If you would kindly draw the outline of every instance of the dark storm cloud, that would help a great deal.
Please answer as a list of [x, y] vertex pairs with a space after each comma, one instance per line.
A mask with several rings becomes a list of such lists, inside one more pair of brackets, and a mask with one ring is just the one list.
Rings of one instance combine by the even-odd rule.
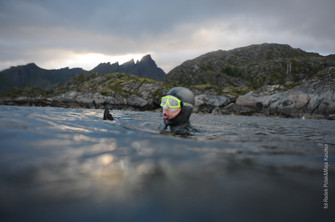
[[169, 69], [186, 59], [190, 59], [211, 50], [226, 49], [265, 42], [287, 43], [291, 46], [326, 54], [335, 52], [335, 26], [333, 25], [335, 4], [333, 0], [284, 0], [280, 1], [260, 0], [253, 1], [247, 0], [172, 0], [168, 1], [148, 0], [137, 1], [131, 0], [114, 1], [106, 0], [91, 1], [87, 0], [0, 0], [0, 69], [22, 62], [44, 62], [48, 59], [65, 57], [68, 51], [76, 53], [99, 53], [113, 55], [118, 55], [134, 53], [152, 53], [161, 64]]

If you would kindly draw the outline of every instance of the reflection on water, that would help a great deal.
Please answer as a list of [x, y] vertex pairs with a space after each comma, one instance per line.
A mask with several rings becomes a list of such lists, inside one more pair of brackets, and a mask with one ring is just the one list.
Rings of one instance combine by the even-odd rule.
[[[329, 164], [334, 164], [335, 131], [333, 122], [324, 120], [275, 119], [255, 117], [193, 115], [191, 122], [200, 131], [192, 137], [184, 138], [158, 134], [162, 121], [159, 113], [143, 112], [113, 111], [113, 115], [118, 121], [102, 121], [102, 111], [53, 108], [20, 107], [0, 106], [1, 147], [0, 152], [0, 221], [225, 221], [244, 221], [252, 219], [256, 221], [282, 221], [287, 219], [301, 221], [320, 221], [327, 218], [327, 213], [323, 208], [323, 150], [326, 143], [329, 147]], [[329, 185], [334, 184], [333, 168], [329, 168]], [[333, 192], [329, 192], [329, 201], [335, 200]]]

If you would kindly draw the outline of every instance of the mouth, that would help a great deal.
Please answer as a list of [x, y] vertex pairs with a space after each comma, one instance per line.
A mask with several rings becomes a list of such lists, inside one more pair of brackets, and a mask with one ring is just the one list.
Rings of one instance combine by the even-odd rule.
[[169, 115], [167, 113], [163, 113], [163, 118], [165, 119], [169, 119]]

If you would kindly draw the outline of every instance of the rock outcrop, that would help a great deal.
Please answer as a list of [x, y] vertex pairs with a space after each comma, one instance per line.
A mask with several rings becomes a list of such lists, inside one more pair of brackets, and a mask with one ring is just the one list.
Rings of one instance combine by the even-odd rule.
[[227, 95], [226, 96], [222, 95], [201, 94], [200, 94], [195, 96], [195, 103], [194, 112], [199, 113], [212, 113], [214, 110], [222, 108], [235, 101], [236, 97]]
[[215, 114], [225, 114], [229, 113], [249, 115], [257, 115], [276, 116], [300, 118], [322, 118], [335, 119], [335, 67], [330, 67], [319, 72], [317, 77], [304, 81], [299, 85], [286, 91], [280, 91], [276, 92], [270, 91], [266, 91], [250, 92], [244, 95], [238, 97], [233, 105], [223, 107], [222, 109], [217, 109]]
[[112, 74], [106, 74], [90, 73], [88, 74], [81, 74], [70, 80], [64, 85], [60, 85], [52, 90], [48, 91], [35, 88], [17, 89], [1, 98], [0, 103], [7, 105], [26, 105], [49, 106], [56, 106], [70, 108], [103, 108], [104, 104], [108, 104], [111, 109], [151, 110], [156, 109], [160, 107], [160, 98], [166, 91], [162, 82], [152, 80], [145, 78], [140, 78], [134, 75], [118, 73]]
[[[17, 105], [54, 106], [70, 108], [103, 108], [107, 103], [111, 109], [146, 110], [157, 110], [160, 106], [160, 99], [172, 86], [154, 80], [143, 78], [139, 78], [133, 75], [116, 73], [107, 75], [92, 73], [91, 74], [79, 75], [69, 81], [63, 86], [59, 86], [51, 90], [44, 90], [37, 88], [16, 89], [9, 94], [0, 98], [0, 104], [11, 105]], [[209, 113], [219, 115], [245, 115], [274, 116], [300, 118], [320, 118], [335, 119], [335, 67], [330, 67], [325, 69], [313, 78], [307, 80], [287, 91], [280, 86], [264, 87], [257, 91], [252, 91], [240, 96], [233, 96], [228, 94], [222, 95], [215, 94], [212, 89], [207, 89], [191, 88], [195, 95], [195, 102], [194, 113]]]

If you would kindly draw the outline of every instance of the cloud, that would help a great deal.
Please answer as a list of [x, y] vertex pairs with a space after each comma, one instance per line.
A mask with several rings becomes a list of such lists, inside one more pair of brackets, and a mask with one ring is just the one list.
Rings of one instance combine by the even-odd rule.
[[167, 72], [184, 61], [199, 56], [204, 53], [220, 49], [226, 50], [247, 45], [268, 42], [284, 43], [296, 48], [327, 54], [335, 52], [335, 25], [333, 27], [335, 3], [331, 0], [284, 0], [280, 1], [262, 0], [251, 1], [247, 0], [172, 0], [168, 1], [146, 0], [139, 1], [131, 0], [115, 1], [99, 0], [95, 1], [85, 0], [61, 0], [57, 1], [49, 0], [14, 0], [8, 1], [0, 0], [0, 69], [8, 68], [9, 65], [18, 65], [30, 62], [34, 62], [57, 68], [69, 61], [67, 66], [77, 66], [82, 65], [84, 60], [80, 62], [78, 58], [88, 58], [93, 55], [102, 55], [106, 58], [113, 58], [124, 55], [144, 55], [150, 53], [157, 64]]

